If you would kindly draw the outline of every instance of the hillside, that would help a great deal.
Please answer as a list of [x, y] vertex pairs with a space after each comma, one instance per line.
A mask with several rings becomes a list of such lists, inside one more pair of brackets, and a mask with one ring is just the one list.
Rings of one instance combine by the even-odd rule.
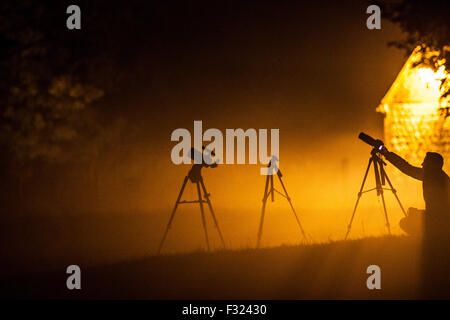
[[[65, 286], [66, 280], [65, 267], [53, 272], [4, 279], [2, 295], [9, 297], [44, 298], [76, 298], [155, 299], [337, 299], [413, 299], [420, 296], [419, 286], [420, 244], [416, 241], [406, 237], [384, 237], [299, 246], [288, 246], [260, 249], [217, 251], [211, 253], [201, 252], [187, 254], [160, 256], [150, 256], [142, 259], [95, 267], [82, 268], [82, 290], [68, 291]], [[367, 266], [375, 264], [381, 267], [381, 290], [368, 290], [366, 286]], [[447, 298], [446, 293], [442, 293], [442, 298]]]

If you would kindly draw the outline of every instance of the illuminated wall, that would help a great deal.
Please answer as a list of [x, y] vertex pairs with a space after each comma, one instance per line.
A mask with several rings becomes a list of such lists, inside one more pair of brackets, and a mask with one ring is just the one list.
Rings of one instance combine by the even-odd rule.
[[417, 66], [413, 67], [414, 63], [420, 58], [420, 53], [414, 51], [407, 61], [389, 90], [381, 102], [377, 110], [385, 115], [384, 126], [385, 142], [389, 149], [397, 153], [414, 165], [420, 165], [427, 151], [433, 151], [441, 153], [445, 157], [446, 169], [450, 168], [450, 117], [445, 115], [448, 111], [448, 103], [440, 100], [441, 93], [440, 80], [448, 75], [443, 66], [436, 72], [429, 68]]

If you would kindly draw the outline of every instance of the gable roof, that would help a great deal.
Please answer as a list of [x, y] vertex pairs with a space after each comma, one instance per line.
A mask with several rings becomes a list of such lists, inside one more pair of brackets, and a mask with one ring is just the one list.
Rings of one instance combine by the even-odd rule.
[[395, 80], [381, 101], [380, 105], [378, 106], [377, 111], [383, 113], [388, 113], [390, 109], [389, 107], [400, 104], [422, 104], [424, 108], [428, 107], [439, 107], [440, 91], [440, 80], [438, 80], [443, 69], [441, 69], [437, 72], [435, 72], [430, 68], [418, 66], [414, 67], [414, 64], [421, 58], [421, 54], [416, 48], [409, 57], [397, 76]]

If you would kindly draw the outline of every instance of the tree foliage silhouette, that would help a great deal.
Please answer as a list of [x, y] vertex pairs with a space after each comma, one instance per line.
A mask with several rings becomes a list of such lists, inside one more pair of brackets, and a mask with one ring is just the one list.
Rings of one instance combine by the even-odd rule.
[[[420, 47], [420, 52], [422, 52], [422, 59], [417, 63], [431, 68], [436, 71], [441, 65], [445, 65], [446, 70], [450, 71], [450, 21], [449, 17], [450, 7], [450, 2], [445, 0], [435, 0], [431, 1], [423, 0], [405, 0], [395, 3], [387, 3], [381, 4], [383, 16], [393, 23], [397, 24], [406, 35], [404, 39], [388, 43], [404, 50], [408, 56], [415, 48]], [[450, 92], [450, 79], [448, 75], [441, 83], [442, 93], [441, 99], [448, 99]]]

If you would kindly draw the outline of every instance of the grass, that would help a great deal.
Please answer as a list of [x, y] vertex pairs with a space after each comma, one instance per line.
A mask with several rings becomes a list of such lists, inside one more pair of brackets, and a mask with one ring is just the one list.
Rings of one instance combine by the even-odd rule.
[[[421, 247], [418, 241], [410, 238], [397, 236], [373, 238], [296, 246], [285, 246], [257, 249], [221, 250], [210, 252], [198, 251], [186, 254], [151, 256], [98, 266], [85, 267], [81, 265], [82, 271], [82, 290], [69, 291], [65, 287], [66, 276], [65, 265], [48, 272], [4, 278], [2, 295], [6, 297], [26, 298], [147, 299], [414, 299], [420, 296], [420, 273]], [[381, 290], [368, 290], [366, 286], [367, 267], [373, 263], [381, 267]], [[447, 298], [445, 291], [441, 297]]]

